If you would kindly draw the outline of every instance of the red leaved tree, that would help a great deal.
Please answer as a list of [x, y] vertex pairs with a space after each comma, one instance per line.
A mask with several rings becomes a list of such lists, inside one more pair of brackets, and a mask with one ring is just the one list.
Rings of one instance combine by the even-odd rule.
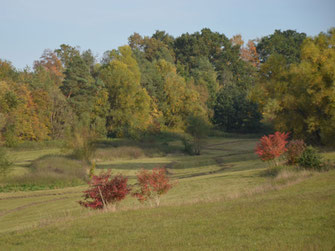
[[130, 189], [127, 184], [128, 179], [120, 174], [112, 178], [111, 175], [111, 169], [109, 171], [102, 173], [98, 176], [93, 176], [89, 183], [90, 189], [84, 191], [84, 201], [79, 202], [82, 206], [87, 207], [94, 209], [100, 209], [107, 208], [111, 207], [114, 212], [116, 208], [116, 204], [125, 198], [130, 191]]
[[277, 158], [287, 151], [286, 144], [288, 143], [287, 139], [289, 135], [289, 133], [274, 132], [276, 133], [272, 134], [271, 134], [267, 136], [263, 136], [260, 140], [259, 144], [257, 144], [255, 152], [263, 161], [273, 161], [276, 167], [277, 166], [278, 166]]
[[155, 168], [150, 172], [146, 170], [142, 170], [137, 174], [137, 178], [139, 189], [138, 191], [133, 193], [132, 195], [138, 198], [139, 201], [142, 202], [148, 201], [152, 205], [153, 200], [158, 207], [160, 203], [160, 196], [168, 192], [173, 186], [170, 182], [169, 177], [167, 177], [165, 168]]

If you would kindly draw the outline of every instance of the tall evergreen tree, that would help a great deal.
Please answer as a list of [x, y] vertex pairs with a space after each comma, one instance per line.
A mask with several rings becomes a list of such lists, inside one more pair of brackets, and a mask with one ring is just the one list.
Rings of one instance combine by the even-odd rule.
[[68, 100], [70, 104], [73, 108], [75, 112], [78, 116], [86, 112], [90, 112], [92, 103], [93, 86], [94, 80], [90, 74], [89, 68], [83, 59], [79, 56], [74, 56], [69, 63], [65, 71], [65, 77], [63, 82], [60, 88], [62, 92]]

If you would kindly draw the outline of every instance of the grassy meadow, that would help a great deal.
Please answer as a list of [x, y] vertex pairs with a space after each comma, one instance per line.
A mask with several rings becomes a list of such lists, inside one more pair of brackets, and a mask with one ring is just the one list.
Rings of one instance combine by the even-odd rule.
[[[142, 204], [130, 196], [120, 203], [116, 212], [107, 211], [101, 212], [89, 210], [81, 207], [77, 202], [82, 199], [82, 193], [87, 187], [82, 171], [87, 168], [84, 164], [72, 159], [57, 147], [52, 146], [41, 149], [20, 149], [9, 152], [15, 166], [13, 171], [8, 178], [0, 180], [0, 186], [9, 188], [0, 192], [0, 250], [43, 250], [47, 247], [52, 250], [74, 250], [107, 249], [130, 250], [227, 250], [231, 249], [272, 250], [335, 250], [335, 169], [327, 172], [296, 171], [294, 167], [282, 167], [275, 170], [271, 169], [254, 154], [254, 149], [259, 137], [248, 136], [211, 137], [206, 141], [201, 156], [184, 155], [181, 141], [173, 140], [146, 141], [141, 144], [123, 140], [100, 142], [96, 153], [97, 173], [109, 169], [115, 174], [120, 173], [129, 177], [129, 183], [135, 183], [136, 173], [143, 168], [166, 167], [169, 175], [175, 184], [174, 188], [162, 197], [160, 207], [153, 208], [146, 204]], [[324, 157], [335, 161], [335, 151], [328, 149], [323, 152]], [[18, 183], [15, 190], [14, 182]], [[48, 182], [55, 185], [47, 186]], [[44, 168], [49, 170], [47, 174]]]

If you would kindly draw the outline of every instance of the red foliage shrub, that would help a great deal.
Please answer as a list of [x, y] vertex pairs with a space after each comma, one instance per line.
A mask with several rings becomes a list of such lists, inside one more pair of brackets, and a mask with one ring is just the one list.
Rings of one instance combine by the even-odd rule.
[[295, 164], [299, 161], [298, 160], [306, 148], [306, 145], [304, 141], [302, 140], [293, 140], [291, 141], [290, 141], [287, 147], [286, 157], [288, 165], [289, 164]]
[[84, 201], [79, 202], [82, 206], [87, 207], [94, 209], [100, 209], [108, 207], [110, 204], [115, 210], [116, 203], [124, 199], [130, 191], [130, 189], [127, 184], [128, 179], [122, 175], [118, 175], [112, 178], [111, 177], [111, 171], [109, 171], [102, 173], [98, 176], [93, 176], [89, 184], [91, 189], [84, 191]]
[[155, 168], [150, 172], [146, 170], [141, 170], [137, 175], [137, 179], [139, 187], [139, 191], [134, 193], [133, 192], [133, 196], [137, 197], [140, 202], [149, 201], [150, 203], [154, 200], [157, 207], [160, 203], [160, 196], [168, 192], [173, 186], [170, 182], [169, 178], [166, 176], [166, 172], [165, 168]]
[[277, 165], [276, 158], [277, 158], [287, 151], [286, 144], [288, 143], [287, 139], [289, 135], [289, 133], [274, 132], [276, 133], [268, 136], [263, 136], [260, 140], [260, 142], [256, 147], [255, 153], [264, 161], [268, 161], [273, 160], [275, 161], [275, 165]]

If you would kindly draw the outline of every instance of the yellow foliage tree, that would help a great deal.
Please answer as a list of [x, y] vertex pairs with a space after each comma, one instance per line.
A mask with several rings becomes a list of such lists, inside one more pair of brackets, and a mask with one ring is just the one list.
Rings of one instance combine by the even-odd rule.
[[3, 81], [0, 84], [0, 109], [1, 117], [6, 121], [2, 122], [1, 129], [2, 135], [4, 140], [8, 140], [8, 136], [12, 141], [15, 137], [18, 140], [43, 140], [49, 138], [50, 130], [50, 126], [49, 115], [46, 108], [48, 105], [48, 96], [46, 92], [41, 90], [36, 90], [32, 91], [28, 89], [27, 85], [24, 84], [10, 83]]
[[260, 79], [251, 96], [258, 102], [265, 118], [273, 122], [276, 129], [282, 131], [290, 131], [295, 137], [304, 139], [315, 143], [332, 144], [335, 137], [335, 27], [326, 34], [321, 32], [317, 37], [312, 38], [308, 38], [304, 41], [301, 52], [301, 59], [300, 63], [288, 65], [284, 57], [277, 55], [272, 56], [261, 66], [260, 75]]
[[140, 86], [140, 72], [136, 61], [132, 56], [132, 52], [129, 46], [123, 46], [117, 51], [112, 51], [110, 55], [111, 61], [103, 67], [100, 73], [100, 78], [105, 84], [108, 91], [108, 95], [110, 106], [109, 111], [109, 115], [107, 118], [108, 132], [113, 133], [117, 136], [128, 136], [137, 137], [141, 131], [146, 130], [151, 122], [150, 109], [150, 98], [145, 89]]
[[197, 115], [206, 117], [206, 113], [204, 109], [201, 104], [199, 93], [186, 84], [184, 79], [176, 73], [176, 69], [174, 65], [164, 60], [159, 60], [156, 65], [158, 69], [164, 80], [164, 97], [160, 105], [164, 118], [165, 124], [168, 128], [177, 129], [185, 129], [186, 121], [188, 116], [193, 115]]

